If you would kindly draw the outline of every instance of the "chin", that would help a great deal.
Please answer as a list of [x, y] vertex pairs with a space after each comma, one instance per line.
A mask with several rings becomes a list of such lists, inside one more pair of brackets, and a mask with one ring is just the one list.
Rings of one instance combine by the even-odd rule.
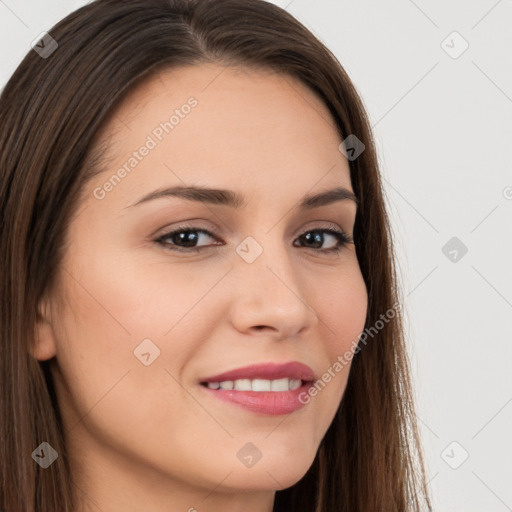
[[285, 489], [294, 485], [303, 478], [313, 463], [316, 453], [316, 451], [313, 455], [292, 453], [285, 458], [276, 453], [269, 457], [268, 456], [264, 462], [263, 457], [253, 467], [247, 468], [236, 468], [226, 482], [231, 488], [241, 489], [267, 491], [276, 491]]

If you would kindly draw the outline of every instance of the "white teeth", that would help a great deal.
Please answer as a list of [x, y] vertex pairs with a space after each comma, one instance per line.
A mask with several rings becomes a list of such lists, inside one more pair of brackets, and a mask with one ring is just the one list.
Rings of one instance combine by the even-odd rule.
[[289, 384], [289, 379], [285, 378], [281, 379], [271, 381], [271, 390], [274, 391], [287, 391], [290, 389]]
[[301, 383], [302, 383], [300, 379], [291, 379], [290, 382], [290, 390], [294, 390], [298, 389], [301, 385]]
[[207, 387], [211, 389], [216, 389], [246, 391], [257, 391], [255, 392], [268, 391], [282, 392], [284, 391], [295, 390], [301, 387], [302, 383], [301, 379], [294, 379], [282, 378], [274, 380], [260, 379], [239, 379], [234, 381], [212, 382], [207, 383]]
[[253, 380], [252, 381], [252, 390], [255, 391], [270, 391], [271, 389], [271, 382], [270, 380], [260, 379], [255, 379]]
[[234, 381], [234, 388], [235, 390], [244, 391], [249, 391], [252, 389], [251, 380], [249, 379], [240, 379]]

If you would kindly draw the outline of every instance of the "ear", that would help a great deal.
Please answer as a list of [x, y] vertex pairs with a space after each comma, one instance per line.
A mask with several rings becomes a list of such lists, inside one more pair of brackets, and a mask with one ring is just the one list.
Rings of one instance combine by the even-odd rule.
[[31, 353], [34, 358], [41, 361], [50, 359], [56, 355], [56, 340], [51, 319], [50, 310], [50, 306], [47, 300], [45, 299], [39, 303], [37, 310], [37, 316], [33, 343], [31, 349]]

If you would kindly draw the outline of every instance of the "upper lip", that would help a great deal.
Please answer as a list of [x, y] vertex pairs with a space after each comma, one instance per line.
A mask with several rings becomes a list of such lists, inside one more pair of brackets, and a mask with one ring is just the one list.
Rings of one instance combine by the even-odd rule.
[[231, 381], [242, 379], [263, 379], [274, 380], [283, 378], [298, 379], [305, 381], [312, 381], [315, 377], [313, 370], [308, 365], [295, 361], [281, 364], [277, 363], [268, 363], [256, 364], [235, 369], [230, 371], [205, 378], [200, 380], [201, 383]]

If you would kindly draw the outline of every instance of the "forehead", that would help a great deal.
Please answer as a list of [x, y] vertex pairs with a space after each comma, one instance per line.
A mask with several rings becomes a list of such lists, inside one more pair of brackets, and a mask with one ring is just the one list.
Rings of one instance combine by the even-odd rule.
[[303, 83], [292, 77], [267, 70], [229, 67], [210, 64], [203, 64], [162, 71], [141, 83], [129, 93], [114, 111], [102, 132], [102, 138], [108, 138], [109, 145], [106, 155], [107, 169], [93, 180], [91, 187], [101, 185], [120, 169], [124, 167], [122, 187], [115, 186], [115, 196], [125, 195], [125, 202], [133, 202], [138, 192], [166, 184], [205, 184], [228, 188], [262, 188], [266, 193], [296, 187], [304, 192], [310, 189], [320, 180], [325, 180], [325, 185], [350, 185], [348, 162], [338, 149], [340, 138], [333, 118], [322, 100]]

